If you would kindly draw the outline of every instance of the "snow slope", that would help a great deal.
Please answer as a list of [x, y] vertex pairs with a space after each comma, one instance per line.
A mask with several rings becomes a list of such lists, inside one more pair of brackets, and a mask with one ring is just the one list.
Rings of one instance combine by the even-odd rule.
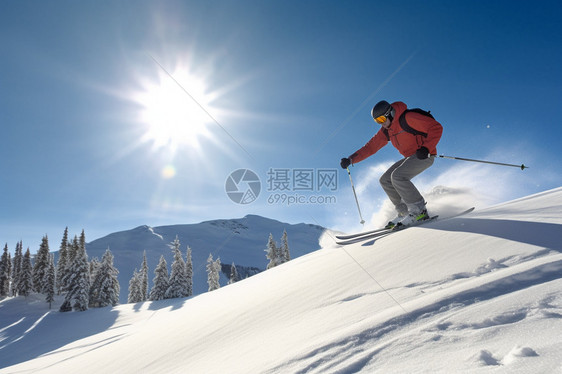
[[329, 234], [322, 238], [323, 248], [240, 282], [190, 299], [169, 300], [63, 314], [55, 312], [48, 313], [43, 302], [25, 316], [16, 308], [24, 302], [20, 297], [0, 302], [0, 373], [59, 373], [63, 372], [98, 373], [357, 373], [435, 373], [562, 373], [562, 187], [452, 219], [402, 231], [377, 240], [344, 247], [336, 246]]

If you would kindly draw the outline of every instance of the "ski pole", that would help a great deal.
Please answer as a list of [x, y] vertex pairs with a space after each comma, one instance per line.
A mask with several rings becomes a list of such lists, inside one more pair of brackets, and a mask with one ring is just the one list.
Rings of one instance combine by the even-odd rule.
[[523, 170], [530, 167], [524, 165], [524, 164], [519, 165], [513, 164], [502, 163], [489, 161], [472, 159], [458, 157], [442, 155], [439, 155], [440, 158], [445, 158], [458, 160], [474, 162], [484, 163], [497, 165], [514, 167], [518, 167], [522, 170]]
[[359, 214], [361, 221], [359, 222], [363, 225], [365, 222], [362, 216], [358, 201], [358, 200], [354, 185], [349, 168], [350, 167], [346, 168], [348, 173], [351, 185], [355, 199]]

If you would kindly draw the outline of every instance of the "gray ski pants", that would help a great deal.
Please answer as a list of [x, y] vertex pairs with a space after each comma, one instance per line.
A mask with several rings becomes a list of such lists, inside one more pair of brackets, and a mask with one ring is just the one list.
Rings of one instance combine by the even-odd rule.
[[381, 177], [379, 181], [382, 187], [392, 202], [395, 206], [397, 211], [405, 214], [409, 211], [418, 210], [415, 208], [423, 209], [425, 202], [421, 194], [411, 181], [416, 176], [431, 166], [434, 161], [434, 156], [421, 160], [414, 155], [395, 162]]

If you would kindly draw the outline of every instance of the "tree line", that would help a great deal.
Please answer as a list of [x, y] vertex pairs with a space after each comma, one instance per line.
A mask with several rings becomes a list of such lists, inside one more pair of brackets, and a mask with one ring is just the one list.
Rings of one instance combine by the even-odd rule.
[[[193, 293], [193, 274], [192, 251], [188, 245], [185, 261], [180, 249], [181, 245], [178, 236], [175, 240], [169, 245], [173, 252], [174, 260], [171, 266], [171, 271], [169, 275], [167, 263], [163, 255], [161, 255], [159, 262], [154, 271], [153, 286], [148, 293], [148, 269], [146, 257], [146, 251], [143, 255], [143, 260], [139, 270], [135, 269], [132, 277], [129, 282], [128, 304], [145, 301], [153, 301], [174, 298], [190, 297]], [[281, 246], [277, 245], [271, 233], [266, 248], [266, 258], [270, 260], [268, 264], [267, 270], [290, 260], [290, 253], [287, 234], [285, 230], [281, 240]], [[219, 279], [222, 265], [219, 257], [215, 261], [210, 253], [206, 265], [208, 289], [209, 292], [220, 288]], [[232, 263], [228, 284], [232, 284], [240, 280], [235, 264]]]
[[[29, 248], [23, 254], [23, 242], [18, 242], [12, 259], [6, 243], [0, 261], [0, 299], [9, 296], [29, 296], [31, 292], [43, 294], [50, 308], [56, 295], [64, 295], [64, 300], [59, 310], [65, 312], [73, 310], [82, 311], [92, 307], [114, 306], [118, 304], [120, 288], [117, 278], [119, 272], [113, 263], [115, 258], [109, 248], [105, 251], [100, 262], [96, 257], [89, 261], [86, 249], [86, 242], [84, 230], [70, 241], [66, 227], [59, 249], [59, 257], [56, 265], [54, 255], [50, 253], [48, 237], [44, 236], [38, 251], [32, 260]], [[135, 269], [129, 284], [128, 302], [132, 303], [193, 296], [193, 274], [192, 251], [188, 245], [185, 260], [180, 249], [180, 242], [177, 236], [170, 246], [174, 258], [169, 275], [167, 263], [163, 255], [154, 271], [153, 285], [149, 292], [148, 275], [149, 271], [145, 251], [140, 270]], [[265, 250], [268, 263], [267, 270], [291, 260], [286, 230], [284, 232], [279, 247], [271, 233]], [[207, 261], [207, 272], [208, 292], [220, 288], [221, 261], [210, 254]], [[228, 284], [238, 281], [239, 277], [235, 264], [232, 263]]]
[[101, 307], [118, 304], [120, 288], [117, 278], [118, 272], [113, 263], [114, 257], [108, 247], [100, 262], [96, 257], [89, 262], [86, 250], [86, 242], [84, 229], [79, 237], [75, 236], [71, 241], [68, 236], [68, 227], [64, 232], [59, 251], [59, 257], [55, 266], [54, 254], [50, 253], [48, 237], [43, 236], [39, 249], [34, 257], [33, 262], [29, 247], [23, 254], [23, 242], [18, 242], [12, 259], [6, 243], [0, 262], [0, 298], [8, 296], [28, 296], [33, 292], [43, 294], [50, 307], [56, 295], [64, 295], [64, 300], [60, 308], [61, 313], [72, 310], [83, 311], [91, 307]]

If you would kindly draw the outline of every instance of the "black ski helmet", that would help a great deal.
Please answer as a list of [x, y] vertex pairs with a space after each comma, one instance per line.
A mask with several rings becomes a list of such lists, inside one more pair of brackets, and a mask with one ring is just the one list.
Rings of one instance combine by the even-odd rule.
[[390, 113], [393, 108], [391, 106], [387, 101], [383, 100], [381, 101], [380, 101], [372, 108], [372, 112], [371, 112], [373, 119], [374, 119], [380, 116], [385, 115], [389, 116], [392, 113]]

